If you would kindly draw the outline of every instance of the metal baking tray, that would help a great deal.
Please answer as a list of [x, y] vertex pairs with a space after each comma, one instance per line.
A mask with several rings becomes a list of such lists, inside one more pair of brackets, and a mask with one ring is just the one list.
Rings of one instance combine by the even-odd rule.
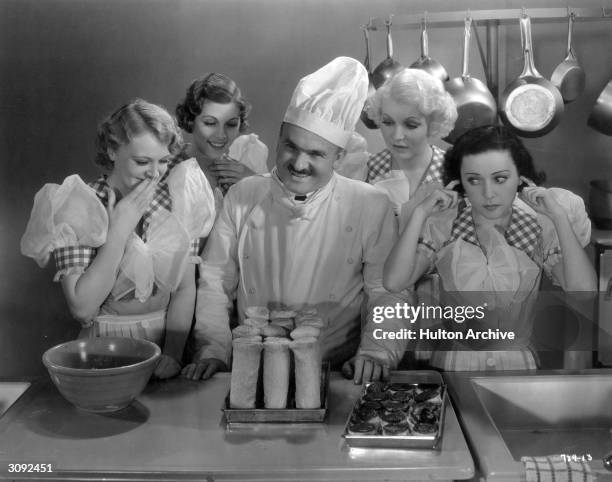
[[347, 420], [343, 434], [348, 447], [397, 449], [401, 448], [412, 449], [416, 448], [425, 449], [439, 449], [439, 443], [442, 437], [447, 401], [447, 391], [441, 375], [437, 371], [420, 370], [403, 372], [392, 375], [391, 379], [385, 382], [387, 386], [394, 384], [400, 384], [415, 388], [435, 385], [440, 386], [440, 395], [441, 401], [440, 412], [437, 424], [437, 430], [429, 434], [412, 433], [404, 435], [383, 435], [380, 425], [376, 434], [357, 434], [349, 433], [349, 427], [356, 411], [360, 406], [363, 398], [366, 394], [371, 383], [365, 385]]
[[328, 412], [328, 397], [330, 374], [330, 367], [329, 363], [323, 363], [321, 373], [321, 400], [322, 404], [321, 408], [315, 409], [296, 409], [294, 397], [295, 390], [293, 376], [289, 387], [288, 408], [282, 409], [267, 409], [263, 407], [263, 395], [262, 390], [258, 390], [258, 394], [256, 402], [256, 408], [252, 409], [240, 409], [230, 408], [229, 401], [229, 392], [225, 399], [224, 405], [222, 409], [228, 424], [237, 423], [302, 423], [323, 422]]

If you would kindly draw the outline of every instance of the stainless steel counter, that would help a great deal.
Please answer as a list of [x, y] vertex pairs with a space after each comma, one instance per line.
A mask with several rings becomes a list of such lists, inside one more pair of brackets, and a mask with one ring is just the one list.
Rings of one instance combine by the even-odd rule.
[[[136, 402], [123, 411], [105, 415], [91, 414], [78, 410], [64, 400], [47, 378], [37, 382], [0, 418], [0, 479], [83, 480], [241, 480], [260, 481], [283, 480], [315, 481], [332, 480], [435, 480], [468, 479], [474, 475], [474, 465], [454, 411], [450, 404], [446, 416], [443, 439], [439, 450], [418, 450], [348, 449], [341, 436], [347, 416], [361, 389], [335, 372], [331, 375], [329, 411], [325, 424], [255, 426], [227, 429], [221, 408], [229, 387], [229, 374], [221, 373], [204, 382], [193, 382], [177, 379], [165, 382], [152, 382]], [[7, 474], [7, 463], [52, 463], [53, 474]]]
[[612, 395], [612, 370], [607, 369], [591, 370], [545, 370], [533, 372], [517, 371], [481, 372], [447, 372], [443, 374], [451, 396], [455, 401], [465, 435], [473, 451], [480, 480], [514, 482], [525, 480], [525, 470], [520, 458], [524, 456], [564, 455], [585, 458], [599, 481], [612, 481], [612, 474], [603, 469], [602, 456], [612, 448], [610, 442], [612, 435], [612, 407], [609, 402]]

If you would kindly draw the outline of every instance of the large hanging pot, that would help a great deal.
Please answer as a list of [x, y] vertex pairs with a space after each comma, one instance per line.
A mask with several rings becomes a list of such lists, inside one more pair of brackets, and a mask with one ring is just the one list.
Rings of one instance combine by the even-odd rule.
[[462, 76], [454, 78], [446, 82], [445, 86], [455, 102], [459, 114], [453, 130], [444, 140], [450, 143], [454, 143], [458, 137], [471, 128], [497, 123], [497, 106], [493, 96], [485, 84], [478, 79], [471, 77], [468, 71], [469, 67], [469, 54], [472, 20], [468, 17], [465, 22], [463, 53], [463, 67]]
[[[373, 83], [373, 77], [370, 66], [370, 48], [368, 26], [363, 25], [363, 30], [364, 34], [366, 49], [366, 55], [364, 61], [364, 65], [368, 73], [369, 84], [368, 91], [368, 99], [376, 90]], [[368, 116], [368, 102], [367, 99], [360, 116], [362, 123], [369, 129], [377, 129], [378, 127], [376, 123]]]
[[551, 76], [551, 81], [559, 90], [565, 103], [568, 103], [574, 100], [583, 92], [585, 85], [585, 72], [578, 62], [572, 48], [572, 33], [575, 14], [573, 12], [568, 15], [568, 27], [567, 50], [565, 59], [556, 67]]
[[612, 137], [612, 80], [610, 80], [598, 97], [595, 104], [592, 109], [587, 121], [588, 125], [599, 132]]
[[559, 90], [549, 81], [540, 75], [534, 65], [530, 18], [524, 14], [520, 19], [521, 35], [524, 54], [524, 69], [520, 76], [507, 86], [502, 96], [500, 104], [500, 115], [505, 124], [518, 135], [524, 137], [536, 137], [541, 136], [549, 132], [557, 125], [564, 110], [564, 104]]
[[382, 61], [374, 70], [372, 73], [372, 80], [375, 88], [377, 89], [384, 84], [385, 81], [390, 78], [404, 67], [392, 58], [393, 54], [393, 45], [390, 31], [391, 21], [388, 20], [385, 22], [387, 31], [387, 58]]
[[448, 81], [449, 76], [445, 68], [440, 63], [429, 56], [427, 27], [425, 18], [422, 23], [420, 42], [421, 42], [421, 54], [420, 58], [410, 65], [410, 68], [420, 69], [425, 71], [444, 82]]

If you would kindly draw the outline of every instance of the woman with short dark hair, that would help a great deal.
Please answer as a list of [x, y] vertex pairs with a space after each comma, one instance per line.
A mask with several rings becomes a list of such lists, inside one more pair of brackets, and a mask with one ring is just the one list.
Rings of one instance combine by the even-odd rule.
[[246, 99], [235, 82], [224, 74], [218, 73], [209, 73], [193, 81], [188, 88], [184, 99], [175, 107], [179, 126], [192, 136], [193, 142], [187, 149], [188, 156], [196, 158], [213, 188], [219, 188], [221, 194], [217, 196], [218, 202], [231, 186], [242, 178], [268, 171], [267, 164], [268, 149], [255, 134], [245, 134], [249, 126], [248, 121], [251, 105]]
[[[410, 286], [434, 266], [441, 278], [441, 306], [463, 311], [460, 319], [458, 310], [437, 327], [465, 334], [471, 328], [481, 332], [490, 329], [496, 332], [513, 333], [514, 339], [503, 338], [477, 342], [456, 341], [432, 353], [431, 365], [444, 370], [500, 370], [537, 368], [537, 358], [531, 344], [534, 311], [542, 272], [566, 292], [596, 291], [595, 271], [583, 248], [590, 242], [590, 223], [581, 198], [564, 189], [539, 187], [534, 181], [540, 179], [529, 153], [520, 139], [503, 126], [484, 126], [467, 131], [445, 155], [443, 170], [444, 179], [448, 184], [433, 191], [416, 206], [407, 225], [386, 261], [384, 269], [384, 286], [391, 291], [398, 291]], [[469, 320], [464, 318], [466, 308], [473, 313]]]

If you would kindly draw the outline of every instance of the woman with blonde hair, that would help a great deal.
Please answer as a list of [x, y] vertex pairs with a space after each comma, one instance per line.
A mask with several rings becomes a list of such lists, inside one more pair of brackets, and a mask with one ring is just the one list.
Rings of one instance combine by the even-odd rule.
[[445, 90], [440, 80], [435, 78], [423, 70], [406, 68], [397, 73], [383, 84], [368, 100], [368, 115], [379, 127], [386, 146], [384, 150], [370, 157], [366, 182], [379, 187], [388, 193], [398, 215], [402, 204], [419, 193], [419, 199], [429, 192], [425, 185], [441, 180], [441, 167], [445, 151], [434, 144], [447, 135], [453, 129], [457, 116], [456, 106], [452, 98]]
[[46, 184], [36, 195], [30, 219], [21, 241], [22, 254], [35, 259], [40, 266], [45, 266], [53, 253], [57, 269], [55, 280], [60, 282], [71, 313], [83, 326], [79, 337], [121, 336], [147, 339], [162, 347], [162, 358], [155, 371], [157, 378], [173, 377], [180, 371], [182, 355], [195, 307], [195, 265], [201, 260], [197, 255], [198, 239], [210, 231], [215, 215], [213, 192], [194, 158], [182, 161], [183, 140], [175, 121], [165, 109], [157, 105], [138, 99], [121, 107], [103, 121], [98, 128], [96, 161], [107, 173], [88, 185], [77, 175], [68, 176], [61, 184]]

